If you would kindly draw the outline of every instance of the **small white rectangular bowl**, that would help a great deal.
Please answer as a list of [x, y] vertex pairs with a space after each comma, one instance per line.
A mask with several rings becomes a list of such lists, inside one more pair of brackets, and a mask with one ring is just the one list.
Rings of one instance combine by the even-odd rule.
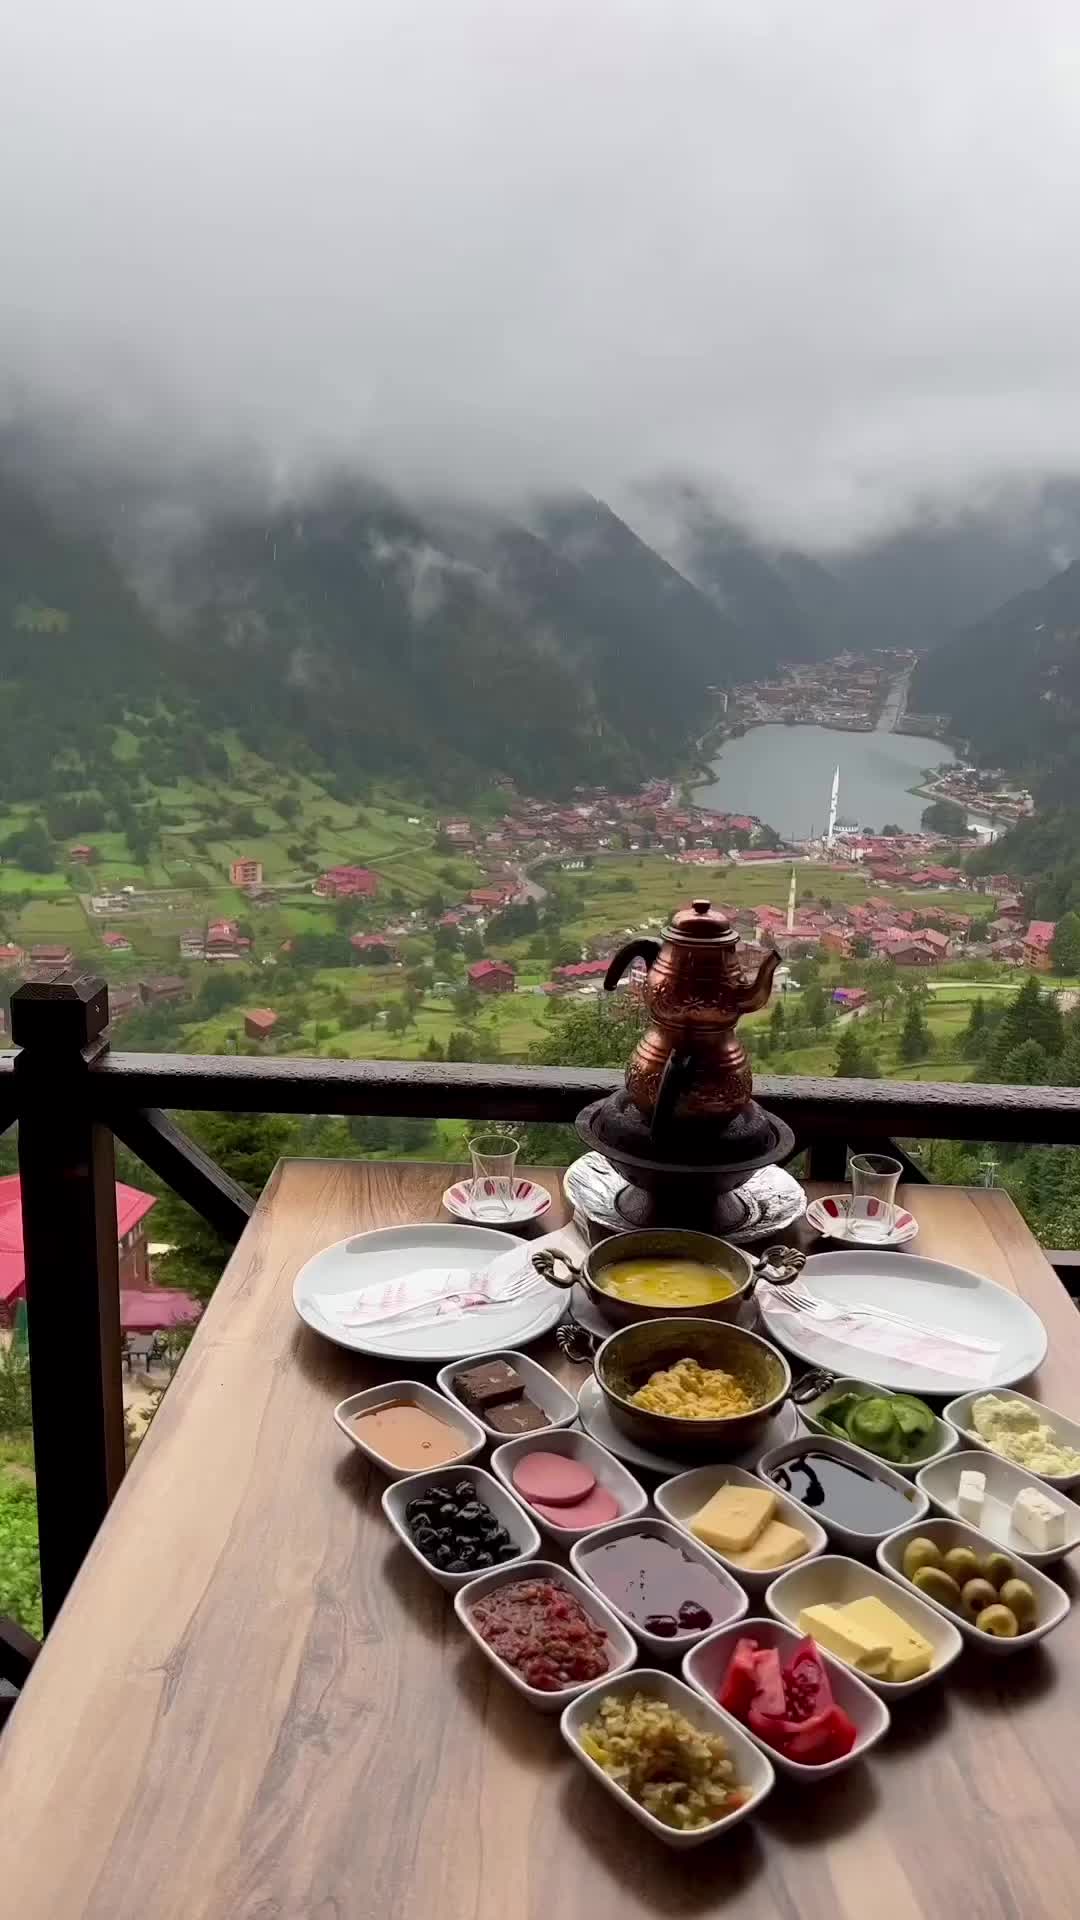
[[[920, 1470], [944, 1458], [959, 1445], [959, 1436], [955, 1428], [935, 1414], [934, 1425], [930, 1436], [931, 1446], [918, 1460], [903, 1463], [883, 1461], [881, 1456], [855, 1442], [849, 1442], [874, 1463], [887, 1465], [907, 1478], [917, 1478]], [[841, 1395], [855, 1391], [869, 1395], [880, 1394], [883, 1390], [866, 1381], [850, 1377], [842, 1377], [835, 1380], [832, 1386], [804, 1402], [798, 1403], [798, 1411], [805, 1425], [814, 1433], [824, 1438], [834, 1437], [818, 1418], [821, 1409]]]
[[[568, 1392], [553, 1375], [526, 1354], [510, 1350], [499, 1351], [456, 1361], [440, 1369], [436, 1376], [438, 1387], [443, 1394], [482, 1426], [489, 1439], [497, 1445], [506, 1442], [508, 1438], [540, 1437], [543, 1433], [571, 1426], [578, 1416], [577, 1398]], [[475, 1367], [488, 1365], [502, 1360], [522, 1377], [527, 1397], [548, 1416], [549, 1426], [530, 1436], [508, 1436], [490, 1424], [482, 1415], [474, 1414], [466, 1407], [454, 1388], [454, 1376]]]
[[[869, 1472], [906, 1498], [910, 1505], [910, 1521], [917, 1521], [930, 1509], [927, 1495], [891, 1466], [848, 1443], [815, 1434], [801, 1436], [768, 1451], [759, 1462], [759, 1476], [772, 1491], [780, 1492], [770, 1477], [771, 1470], [812, 1450], [830, 1454], [865, 1473]], [[871, 1558], [881, 1540], [909, 1522], [898, 1520], [891, 1526], [870, 1532], [854, 1529], [822, 1512], [820, 1522], [832, 1543], [846, 1554]], [[799, 1511], [808, 1514], [806, 1505], [792, 1496]]]
[[[819, 1646], [817, 1650], [826, 1670], [836, 1705], [848, 1715], [858, 1731], [855, 1743], [845, 1756], [811, 1765], [788, 1757], [746, 1727], [745, 1731], [777, 1768], [808, 1785], [843, 1770], [864, 1757], [889, 1729], [891, 1717], [883, 1700], [849, 1667]], [[754, 1617], [721, 1628], [701, 1639], [685, 1656], [682, 1672], [688, 1683], [714, 1704], [737, 1640], [745, 1636], [753, 1637], [763, 1649], [777, 1648], [783, 1663], [790, 1659], [805, 1636], [778, 1619]]]
[[[578, 1760], [643, 1827], [668, 1846], [679, 1851], [694, 1848], [721, 1834], [757, 1809], [775, 1784], [775, 1773], [767, 1756], [733, 1717], [674, 1675], [657, 1669], [642, 1669], [627, 1674], [613, 1686], [598, 1682], [569, 1706], [561, 1716], [560, 1731]], [[583, 1749], [580, 1738], [581, 1728], [595, 1715], [603, 1698], [614, 1694], [642, 1692], [661, 1698], [703, 1732], [722, 1735], [735, 1766], [737, 1784], [747, 1789], [747, 1799], [741, 1806], [698, 1829], [680, 1830], [668, 1826], [642, 1806]]]
[[843, 1605], [860, 1598], [875, 1595], [932, 1645], [932, 1664], [927, 1673], [911, 1680], [893, 1681], [858, 1672], [857, 1678], [888, 1702], [899, 1701], [941, 1677], [962, 1652], [963, 1641], [956, 1625], [906, 1583], [901, 1587], [876, 1568], [844, 1556], [830, 1555], [800, 1564], [777, 1578], [766, 1593], [766, 1607], [772, 1615], [800, 1633], [799, 1616], [804, 1608], [822, 1604]]
[[[751, 1570], [717, 1549], [707, 1547], [690, 1531], [690, 1520], [720, 1487], [727, 1484], [760, 1489], [767, 1484], [749, 1470], [725, 1464], [694, 1468], [664, 1482], [656, 1488], [653, 1498], [658, 1511], [689, 1539], [723, 1567], [752, 1595], [763, 1593], [783, 1569]], [[824, 1529], [810, 1516], [805, 1507], [778, 1488], [769, 1485], [767, 1490], [775, 1495], [777, 1518], [797, 1529], [807, 1540], [806, 1554], [787, 1564], [794, 1566], [827, 1550], [828, 1539]]]
[[[593, 1588], [555, 1562], [536, 1560], [522, 1563], [510, 1563], [480, 1575], [458, 1589], [454, 1597], [454, 1609], [462, 1626], [500, 1674], [538, 1711], [549, 1714], [560, 1712], [569, 1702], [595, 1687], [603, 1688], [632, 1667], [638, 1655], [636, 1641], [611, 1608], [597, 1594]], [[471, 1610], [476, 1602], [494, 1589], [522, 1579], [547, 1580], [564, 1588], [578, 1600], [586, 1613], [607, 1634], [608, 1673], [596, 1681], [581, 1682], [549, 1692], [532, 1686], [487, 1643], [471, 1619]]]
[[[987, 1451], [995, 1458], [1003, 1458], [980, 1437], [971, 1424], [971, 1410], [975, 1401], [990, 1394], [1000, 1399], [1018, 1401], [1034, 1411], [1037, 1417], [1048, 1426], [1059, 1443], [1080, 1451], [1080, 1424], [1021, 1392], [1003, 1387], [994, 1387], [958, 1396], [946, 1404], [943, 1410], [943, 1418], [956, 1428], [968, 1445]], [[1065, 1491], [1080, 1484], [1080, 1470], [1060, 1475], [1042, 1474], [1035, 1476], [1047, 1486]]]
[[[668, 1661], [680, 1657], [692, 1646], [719, 1627], [735, 1622], [747, 1611], [747, 1595], [711, 1552], [681, 1529], [662, 1519], [654, 1519], [646, 1516], [612, 1523], [580, 1539], [570, 1552], [570, 1563], [576, 1574], [594, 1589], [652, 1657]], [[608, 1595], [588, 1571], [588, 1560], [595, 1550], [607, 1543], [627, 1536], [643, 1535], [664, 1540], [701, 1566], [717, 1581], [726, 1601], [727, 1610], [708, 1627], [697, 1629], [681, 1629], [675, 1636], [663, 1636], [652, 1632], [638, 1622]]]
[[961, 1634], [982, 1652], [995, 1656], [1006, 1656], [1028, 1650], [1060, 1625], [1070, 1611], [1070, 1601], [1063, 1589], [1030, 1562], [1023, 1562], [1016, 1572], [1033, 1590], [1036, 1606], [1036, 1626], [1010, 1639], [992, 1635], [915, 1587], [902, 1571], [903, 1552], [910, 1539], [921, 1537], [935, 1541], [943, 1553], [956, 1546], [968, 1546], [981, 1555], [1001, 1550], [991, 1538], [959, 1520], [930, 1518], [889, 1537], [879, 1547], [877, 1557], [883, 1572], [909, 1595], [915, 1595], [958, 1628]]
[[360, 1392], [337, 1404], [333, 1416], [340, 1429], [358, 1450], [392, 1481], [410, 1477], [418, 1471], [435, 1470], [396, 1466], [362, 1438], [353, 1424], [357, 1415], [371, 1412], [384, 1405], [401, 1402], [418, 1405], [460, 1433], [462, 1438], [462, 1451], [454, 1460], [437, 1464], [449, 1467], [460, 1466], [474, 1460], [488, 1443], [483, 1427], [461, 1407], [422, 1382], [414, 1380], [398, 1380]]
[[511, 1569], [533, 1558], [541, 1549], [540, 1535], [525, 1510], [490, 1473], [473, 1465], [454, 1464], [392, 1481], [383, 1492], [381, 1503], [384, 1514], [401, 1541], [427, 1574], [448, 1590], [454, 1590], [481, 1576], [475, 1569], [464, 1572], [449, 1572], [432, 1564], [413, 1541], [405, 1516], [406, 1505], [420, 1493], [443, 1486], [452, 1486], [463, 1476], [474, 1483], [478, 1500], [486, 1504], [519, 1549], [519, 1560], [498, 1563]]
[[[957, 1500], [960, 1473], [973, 1470], [985, 1475], [986, 1489], [979, 1530], [1004, 1551], [1038, 1566], [1049, 1566], [1080, 1546], [1080, 1506], [1059, 1490], [1050, 1492], [1045, 1482], [1036, 1475], [985, 1449], [959, 1452], [920, 1471], [916, 1482], [944, 1516], [959, 1519]], [[1041, 1551], [1012, 1525], [1012, 1507], [1017, 1495], [1026, 1489], [1035, 1490], [1061, 1507], [1066, 1519], [1064, 1545]]]
[[[598, 1484], [607, 1488], [620, 1504], [619, 1520], [631, 1519], [645, 1511], [649, 1501], [645, 1490], [621, 1462], [590, 1436], [577, 1429], [561, 1429], [520, 1436], [496, 1448], [491, 1455], [491, 1469], [535, 1519], [537, 1525], [556, 1542], [567, 1547], [597, 1530], [596, 1526], [562, 1526], [535, 1512], [531, 1504], [515, 1489], [512, 1476], [514, 1467], [527, 1453], [537, 1451], [555, 1453], [577, 1460], [593, 1472]], [[575, 1509], [568, 1507], [566, 1511], [569, 1520]]]

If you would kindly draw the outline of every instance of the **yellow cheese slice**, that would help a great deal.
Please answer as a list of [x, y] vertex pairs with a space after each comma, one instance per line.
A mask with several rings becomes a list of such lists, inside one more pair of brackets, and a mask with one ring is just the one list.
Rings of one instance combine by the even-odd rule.
[[690, 1521], [690, 1531], [706, 1545], [724, 1554], [746, 1551], [762, 1532], [775, 1513], [777, 1499], [769, 1490], [732, 1484], [721, 1487]]
[[888, 1641], [890, 1656], [887, 1678], [896, 1681], [910, 1680], [927, 1673], [933, 1664], [933, 1648], [930, 1642], [909, 1626], [905, 1620], [878, 1597], [868, 1596], [850, 1603], [841, 1610], [847, 1620], [852, 1621], [871, 1635]]
[[781, 1567], [804, 1555], [808, 1548], [807, 1538], [796, 1528], [776, 1518], [767, 1522], [763, 1530], [747, 1550], [729, 1555], [738, 1565], [748, 1570], [763, 1571]]
[[799, 1631], [810, 1636], [828, 1651], [858, 1670], [880, 1677], [887, 1677], [891, 1658], [891, 1645], [888, 1637], [851, 1617], [851, 1608], [823, 1604], [803, 1609], [799, 1617]]

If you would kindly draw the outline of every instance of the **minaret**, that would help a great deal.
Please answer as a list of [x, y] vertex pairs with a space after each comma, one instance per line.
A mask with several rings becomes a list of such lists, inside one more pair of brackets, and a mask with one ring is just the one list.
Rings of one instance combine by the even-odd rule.
[[825, 843], [827, 849], [832, 850], [834, 844], [836, 819], [837, 815], [840, 769], [838, 763], [834, 772], [831, 793], [828, 826]]
[[787, 912], [786, 929], [789, 934], [793, 932], [794, 928], [796, 897], [796, 874], [794, 865], [791, 867]]

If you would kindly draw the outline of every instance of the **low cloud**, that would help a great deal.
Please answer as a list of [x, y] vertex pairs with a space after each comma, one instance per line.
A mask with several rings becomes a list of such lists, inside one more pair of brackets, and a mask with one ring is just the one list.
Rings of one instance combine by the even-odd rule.
[[1080, 257], [1071, 242], [1080, 159], [1080, 15], [1062, 0], [946, 8], [930, 0], [388, 0], [194, 0], [150, 10], [139, 0], [39, 0], [6, 20], [0, 374], [9, 405], [72, 407], [91, 448], [107, 443], [189, 473], [221, 463], [284, 487], [327, 462], [353, 464], [413, 491], [481, 500], [576, 484], [618, 500], [658, 472], [686, 474], [772, 536], [827, 547], [1040, 475], [1074, 471], [1080, 435]]

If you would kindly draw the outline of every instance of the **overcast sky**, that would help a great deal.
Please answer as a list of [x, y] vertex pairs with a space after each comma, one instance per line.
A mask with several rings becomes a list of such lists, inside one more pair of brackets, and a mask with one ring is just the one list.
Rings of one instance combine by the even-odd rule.
[[964, 499], [998, 477], [1080, 466], [1080, 9], [1070, 0], [34, 0], [5, 8], [0, 186], [0, 362], [14, 389], [76, 399], [111, 428], [151, 429], [163, 449], [252, 441], [280, 466], [341, 453], [410, 484], [485, 492], [577, 482], [612, 497], [655, 472], [688, 471], [732, 492], [761, 527], [822, 544], [902, 517], [913, 500]]

